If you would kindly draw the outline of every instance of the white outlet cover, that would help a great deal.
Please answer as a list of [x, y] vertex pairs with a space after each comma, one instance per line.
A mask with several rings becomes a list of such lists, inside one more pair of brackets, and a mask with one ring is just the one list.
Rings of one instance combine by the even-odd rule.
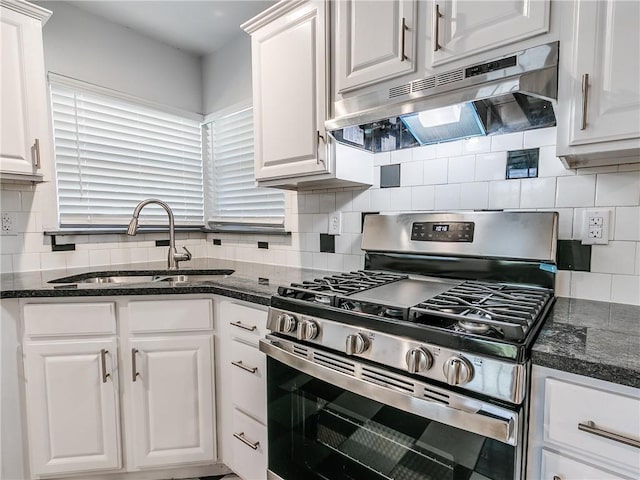
[[582, 244], [586, 245], [601, 244], [609, 244], [609, 223], [610, 211], [607, 209], [587, 209], [584, 211], [583, 226]]
[[17, 235], [15, 230], [16, 226], [16, 216], [14, 212], [1, 212], [1, 222], [0, 235]]
[[341, 234], [342, 222], [342, 213], [340, 211], [329, 214], [328, 223], [328, 235], [337, 235]]

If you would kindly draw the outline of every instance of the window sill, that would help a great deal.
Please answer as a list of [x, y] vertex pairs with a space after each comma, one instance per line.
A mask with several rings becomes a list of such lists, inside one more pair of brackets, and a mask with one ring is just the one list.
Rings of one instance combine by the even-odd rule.
[[[127, 226], [119, 226], [117, 227], [100, 227], [90, 228], [86, 227], [68, 228], [62, 228], [58, 230], [45, 231], [42, 233], [46, 236], [82, 235], [102, 235], [125, 234], [127, 233]], [[168, 226], [140, 226], [137, 230], [137, 234], [154, 233], [168, 233]], [[202, 226], [175, 226], [175, 232], [203, 232], [205, 231]]]
[[244, 234], [252, 234], [273, 235], [290, 236], [292, 232], [287, 231], [282, 228], [252, 226], [229, 226], [227, 227], [203, 228], [200, 230], [206, 233], [221, 233]]

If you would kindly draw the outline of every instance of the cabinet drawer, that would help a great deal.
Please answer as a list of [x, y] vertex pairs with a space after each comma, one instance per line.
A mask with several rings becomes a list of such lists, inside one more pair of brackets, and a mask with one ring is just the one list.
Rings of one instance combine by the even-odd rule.
[[95, 334], [116, 334], [115, 307], [113, 303], [105, 303], [29, 304], [24, 306], [24, 316], [25, 334], [30, 337], [47, 336], [61, 336]]
[[635, 471], [640, 471], [640, 457], [638, 448], [579, 429], [578, 425], [593, 422], [595, 428], [613, 433], [636, 440], [640, 439], [640, 398], [621, 395], [547, 377], [545, 384], [545, 440], [568, 446], [572, 449], [613, 464], [632, 468]]
[[234, 338], [240, 338], [250, 343], [257, 345], [260, 338], [263, 338], [266, 334], [266, 327], [267, 311], [260, 310], [228, 302], [223, 302], [220, 309], [222, 321], [226, 323], [231, 333]]
[[246, 480], [261, 480], [266, 479], [267, 465], [267, 436], [266, 427], [257, 422], [239, 411], [234, 409], [233, 416], [233, 437], [230, 441], [232, 442], [233, 470], [241, 477]]
[[232, 392], [232, 398], [234, 405], [263, 423], [266, 423], [266, 356], [255, 347], [233, 340], [232, 345], [232, 358], [230, 367], [233, 373]]
[[613, 479], [618, 480], [628, 478], [619, 476], [613, 474], [571, 459], [545, 449], [542, 452], [542, 473], [541, 478], [546, 479], [553, 479], [558, 478], [562, 480], [604, 480]]
[[185, 299], [183, 300], [166, 300], [134, 301], [130, 302], [128, 307], [130, 322], [130, 328], [132, 332], [156, 332], [210, 330], [213, 322], [212, 303], [210, 299]]

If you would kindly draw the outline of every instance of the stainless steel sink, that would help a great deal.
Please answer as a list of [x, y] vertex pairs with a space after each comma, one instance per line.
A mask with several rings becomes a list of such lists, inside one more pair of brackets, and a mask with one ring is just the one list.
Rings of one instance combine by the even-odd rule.
[[108, 285], [152, 283], [165, 282], [176, 284], [183, 283], [193, 283], [211, 281], [218, 279], [222, 276], [230, 275], [235, 271], [228, 269], [222, 269], [218, 270], [199, 270], [192, 272], [169, 273], [161, 271], [143, 271], [121, 272], [114, 274], [110, 272], [95, 272], [87, 274], [82, 274], [56, 279], [49, 282], [58, 284], [63, 283], [67, 284], [71, 283], [80, 284], [104, 284]]

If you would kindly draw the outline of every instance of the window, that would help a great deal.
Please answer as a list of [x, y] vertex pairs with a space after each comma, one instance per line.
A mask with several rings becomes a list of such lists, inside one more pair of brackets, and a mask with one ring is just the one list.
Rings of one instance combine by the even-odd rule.
[[[51, 88], [55, 149], [59, 221], [61, 226], [126, 225], [137, 203], [148, 198], [157, 198], [167, 202], [173, 210], [177, 225], [202, 225], [204, 220], [201, 121], [194, 116], [188, 118], [140, 103], [106, 93], [98, 88], [82, 87], [73, 82], [57, 82], [52, 79]], [[166, 213], [160, 207], [150, 206], [143, 210], [141, 217], [146, 224], [166, 224]]]
[[207, 160], [207, 208], [209, 225], [216, 228], [241, 224], [245, 225], [249, 224], [275, 227], [284, 225], [284, 193], [278, 190], [255, 186], [253, 147], [253, 117], [252, 108], [246, 108], [230, 114], [218, 117], [205, 125], [206, 144], [205, 149]]

